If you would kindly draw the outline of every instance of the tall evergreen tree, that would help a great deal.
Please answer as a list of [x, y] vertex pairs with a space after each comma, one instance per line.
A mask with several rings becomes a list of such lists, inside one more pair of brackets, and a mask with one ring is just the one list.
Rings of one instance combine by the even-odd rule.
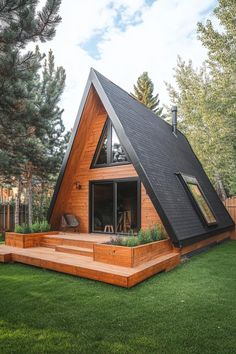
[[32, 125], [39, 124], [40, 116], [34, 101], [34, 95], [31, 89], [34, 77], [41, 64], [42, 58], [38, 51], [21, 52], [29, 43], [39, 40], [43, 42], [52, 39], [55, 34], [55, 28], [61, 19], [58, 15], [61, 0], [47, 0], [41, 11], [36, 12], [39, 0], [1, 0], [0, 3], [0, 107], [0, 174], [8, 178], [14, 176], [20, 175], [20, 167], [24, 161], [25, 139], [31, 136], [32, 132]]
[[41, 179], [52, 171], [53, 162], [56, 172], [64, 145], [63, 135], [64, 127], [61, 120], [61, 111], [57, 105], [59, 98], [64, 87], [65, 75], [63, 68], [54, 69], [53, 57], [51, 52], [50, 68], [45, 64], [43, 78], [38, 74], [43, 58], [38, 49], [34, 52], [25, 50], [26, 46], [31, 42], [39, 41], [44, 42], [54, 38], [56, 27], [61, 20], [58, 14], [61, 0], [46, 0], [45, 4], [42, 9], [38, 11], [39, 0], [0, 0], [0, 125], [0, 174], [2, 180], [12, 181], [19, 187], [18, 204], [22, 181], [27, 180], [28, 193], [29, 201], [31, 198], [32, 182], [33, 178]]
[[30, 128], [31, 134], [25, 138], [23, 154], [24, 156], [24, 161], [21, 166], [21, 176], [27, 182], [29, 213], [29, 223], [32, 223], [33, 216], [32, 213], [33, 210], [32, 205], [33, 200], [32, 196], [33, 188], [32, 184], [34, 180], [39, 185], [53, 180], [59, 170], [68, 140], [68, 133], [65, 135], [65, 128], [62, 119], [63, 110], [59, 108], [58, 104], [65, 85], [65, 70], [61, 67], [55, 67], [54, 56], [51, 49], [45, 62], [42, 74], [36, 73], [34, 79], [31, 86], [31, 91], [34, 96], [34, 103], [37, 108], [39, 118], [36, 123], [32, 122]]
[[133, 86], [134, 88], [134, 93], [131, 93], [133, 96], [154, 112], [157, 116], [161, 116], [162, 114], [163, 109], [160, 105], [159, 94], [154, 95], [153, 93], [154, 89], [154, 85], [152, 81], [149, 77], [147, 72], [143, 72], [143, 74], [139, 76], [138, 81], [137, 79], [137, 84]]

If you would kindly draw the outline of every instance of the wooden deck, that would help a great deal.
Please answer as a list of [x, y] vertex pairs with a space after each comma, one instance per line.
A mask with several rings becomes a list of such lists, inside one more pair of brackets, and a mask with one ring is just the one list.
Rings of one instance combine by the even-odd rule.
[[149, 261], [143, 263], [133, 268], [115, 265], [94, 261], [93, 256], [93, 245], [99, 243], [103, 243], [110, 240], [110, 236], [106, 235], [74, 234], [61, 234], [57, 235], [46, 235], [41, 240], [40, 247], [22, 248], [13, 247], [4, 245], [0, 246], [0, 262], [6, 263], [9, 262], [17, 262], [35, 266], [81, 277], [100, 281], [124, 287], [131, 287], [147, 278], [162, 271], [167, 271], [173, 268], [180, 263], [180, 257], [179, 253], [173, 250], [170, 252], [160, 255]]

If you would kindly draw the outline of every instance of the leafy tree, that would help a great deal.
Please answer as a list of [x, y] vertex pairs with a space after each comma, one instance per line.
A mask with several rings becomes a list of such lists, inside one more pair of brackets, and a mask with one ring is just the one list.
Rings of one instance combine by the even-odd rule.
[[232, 143], [229, 139], [230, 127], [222, 118], [221, 114], [215, 109], [217, 97], [215, 95], [215, 88], [205, 66], [198, 70], [194, 70], [191, 61], [187, 64], [179, 58], [175, 72], [175, 76], [177, 88], [167, 85], [172, 103], [178, 106], [179, 118], [178, 126], [185, 134], [189, 140], [195, 152], [213, 183], [222, 199], [225, 199], [226, 195], [225, 187], [229, 191], [231, 181], [234, 158]]
[[222, 199], [226, 198], [226, 194], [231, 195], [236, 193], [236, 98], [235, 94], [236, 84], [236, 63], [235, 59], [236, 55], [236, 29], [235, 24], [236, 2], [233, 0], [220, 0], [214, 12], [221, 26], [219, 30], [215, 30], [211, 21], [207, 21], [206, 25], [199, 23], [198, 28], [199, 37], [203, 44], [208, 50], [208, 58], [205, 64], [198, 70], [194, 69], [191, 62], [186, 63], [179, 58], [175, 69], [176, 89], [169, 85], [168, 86], [171, 102], [178, 105], [180, 116], [179, 126], [185, 133]]
[[152, 81], [149, 77], [147, 72], [143, 72], [143, 74], [138, 78], [137, 83], [134, 87], [134, 93], [131, 95], [141, 102], [154, 112], [157, 116], [161, 116], [162, 114], [163, 108], [159, 107], [160, 102], [159, 98], [158, 100], [159, 94], [154, 95], [153, 93], [154, 89], [154, 85]]
[[234, 157], [233, 166], [231, 161], [229, 161], [230, 166], [233, 171], [230, 181], [229, 190], [230, 194], [236, 194], [236, 175], [234, 171], [236, 170], [236, 94], [235, 96], [236, 88], [236, 28], [235, 24], [236, 2], [233, 0], [219, 0], [218, 5], [215, 9], [214, 13], [220, 24], [219, 30], [215, 28], [210, 20], [207, 21], [206, 26], [199, 22], [198, 29], [199, 37], [203, 44], [208, 50], [208, 67], [214, 87], [215, 101], [215, 109], [221, 116], [223, 124], [229, 127], [228, 139], [233, 149], [233, 155]]

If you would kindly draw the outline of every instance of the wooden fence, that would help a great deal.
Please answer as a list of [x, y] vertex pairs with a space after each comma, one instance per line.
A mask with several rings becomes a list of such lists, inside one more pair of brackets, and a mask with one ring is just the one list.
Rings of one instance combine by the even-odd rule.
[[232, 218], [235, 222], [236, 224], [236, 196], [229, 198], [227, 198], [224, 202], [224, 204]]
[[[3, 231], [14, 231], [15, 225], [15, 207], [14, 205], [6, 204], [1, 204], [0, 207], [0, 232]], [[20, 205], [19, 216], [19, 220], [20, 224], [24, 223], [27, 221], [27, 217], [28, 211], [27, 205], [22, 204]]]

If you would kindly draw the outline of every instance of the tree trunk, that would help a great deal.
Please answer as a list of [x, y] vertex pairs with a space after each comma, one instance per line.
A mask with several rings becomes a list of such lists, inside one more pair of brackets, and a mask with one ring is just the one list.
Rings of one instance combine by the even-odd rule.
[[18, 182], [17, 193], [15, 203], [15, 226], [18, 225], [19, 225], [20, 221], [19, 212], [20, 214], [20, 206], [21, 190], [21, 183], [20, 178]]
[[221, 178], [219, 174], [219, 172], [217, 172], [215, 173], [217, 192], [221, 200], [224, 201], [226, 198], [227, 200], [227, 195]]
[[43, 182], [42, 181], [41, 188], [40, 202], [40, 206], [39, 219], [41, 221], [43, 221], [44, 217], [43, 216], [43, 211], [44, 195], [44, 189], [45, 187]]
[[32, 225], [32, 221], [33, 217], [32, 212], [32, 173], [29, 174], [28, 185], [28, 224], [31, 225]]

